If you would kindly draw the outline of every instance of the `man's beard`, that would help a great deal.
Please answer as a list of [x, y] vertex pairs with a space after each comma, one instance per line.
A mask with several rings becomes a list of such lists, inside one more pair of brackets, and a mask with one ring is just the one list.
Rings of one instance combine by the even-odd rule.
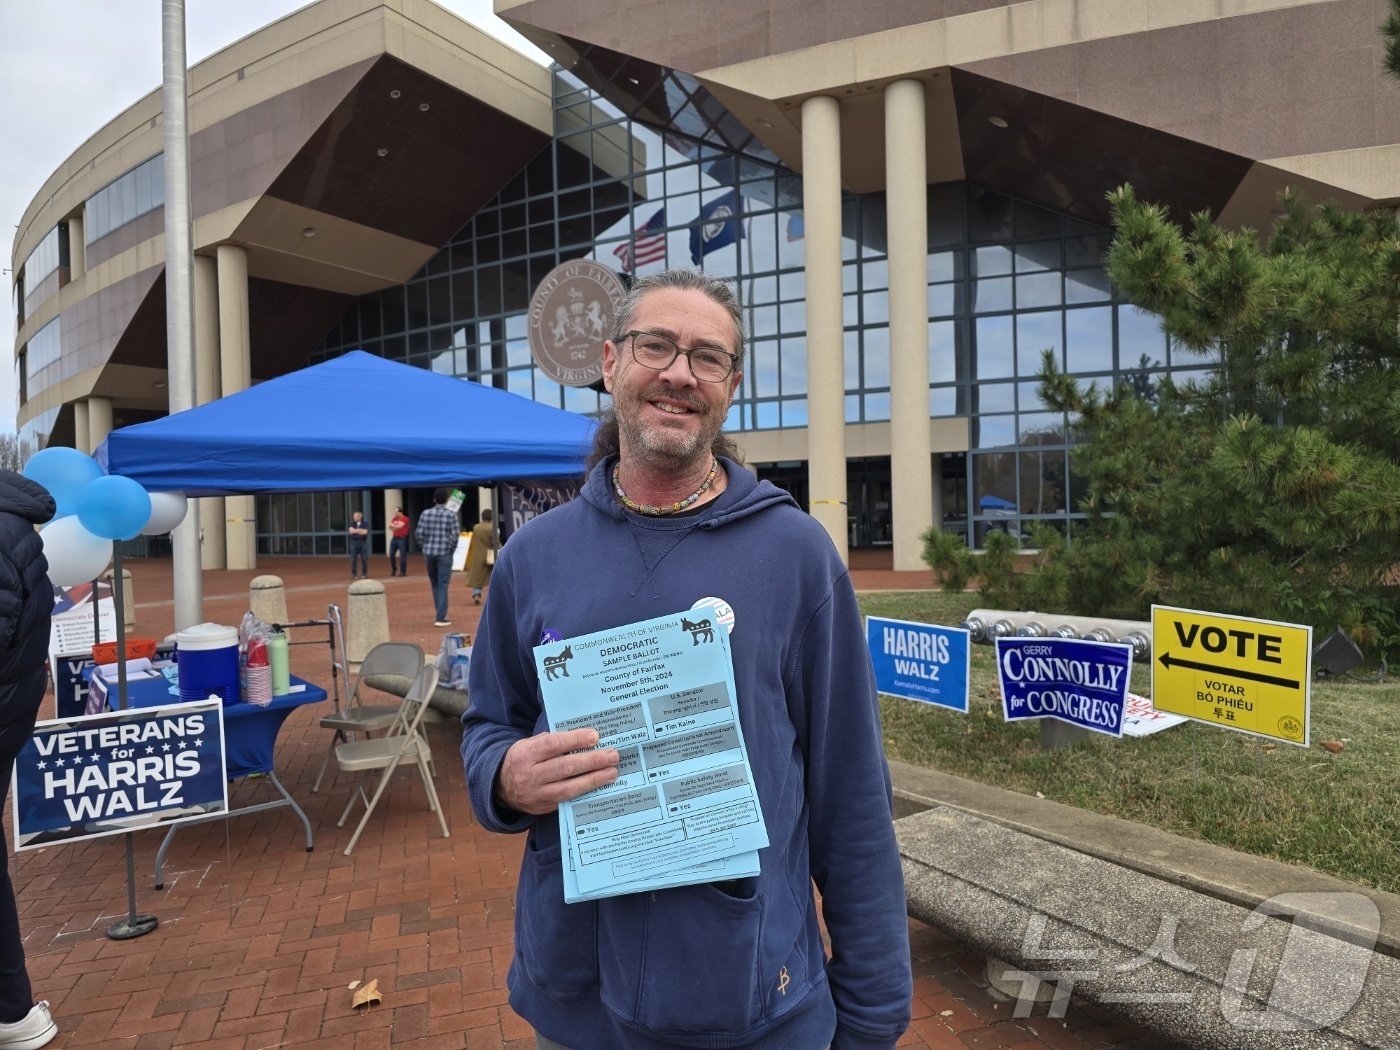
[[[636, 415], [623, 412], [616, 413], [622, 445], [630, 455], [648, 466], [673, 469], [694, 463], [698, 459], [706, 456], [720, 428], [708, 415], [709, 407], [701, 404], [698, 410], [705, 415], [703, 425], [695, 430], [676, 430], [639, 423]], [[640, 397], [637, 402], [638, 406], [646, 404], [646, 397]], [[666, 395], [675, 401], [676, 394]]]

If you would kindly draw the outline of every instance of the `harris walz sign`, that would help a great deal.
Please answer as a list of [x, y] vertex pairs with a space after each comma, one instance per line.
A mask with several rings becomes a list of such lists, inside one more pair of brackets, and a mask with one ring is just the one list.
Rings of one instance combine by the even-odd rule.
[[228, 810], [221, 712], [219, 701], [197, 701], [40, 723], [15, 760], [13, 793], [15, 848], [20, 850], [166, 825]]

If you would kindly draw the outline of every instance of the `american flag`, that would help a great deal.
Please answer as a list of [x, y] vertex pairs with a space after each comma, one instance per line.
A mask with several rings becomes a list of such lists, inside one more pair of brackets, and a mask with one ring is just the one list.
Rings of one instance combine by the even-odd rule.
[[667, 237], [665, 229], [664, 207], [655, 213], [644, 225], [637, 230], [634, 239], [615, 248], [613, 253], [620, 261], [623, 272], [634, 272], [635, 268], [646, 264], [664, 259], [666, 254]]

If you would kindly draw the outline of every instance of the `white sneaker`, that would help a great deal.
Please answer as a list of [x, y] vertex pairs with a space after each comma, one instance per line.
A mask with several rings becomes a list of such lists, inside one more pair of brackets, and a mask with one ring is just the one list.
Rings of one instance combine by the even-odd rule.
[[35, 1050], [48, 1044], [58, 1034], [58, 1027], [51, 1017], [48, 1001], [40, 1001], [34, 1005], [30, 1012], [19, 1021], [11, 1023], [0, 1023], [0, 1050]]

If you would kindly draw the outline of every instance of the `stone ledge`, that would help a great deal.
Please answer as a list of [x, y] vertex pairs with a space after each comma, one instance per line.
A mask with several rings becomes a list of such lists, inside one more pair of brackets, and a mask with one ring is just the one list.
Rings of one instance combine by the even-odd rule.
[[[896, 820], [910, 914], [1015, 967], [1049, 981], [1072, 979], [1072, 993], [1187, 1046], [1224, 1050], [1310, 1050], [1333, 1047], [1391, 1049], [1400, 1048], [1400, 961], [1351, 944], [1349, 938], [1365, 920], [1358, 914], [1342, 929], [1316, 917], [1266, 917], [1246, 908], [981, 818], [951, 806], [940, 806]], [[1347, 887], [1351, 904], [1369, 907], [1357, 887]], [[1341, 898], [1330, 902], [1333, 913], [1347, 911]], [[1175, 950], [1176, 958], [1153, 953], [1165, 945]]]
[[[1352, 883], [1305, 868], [1242, 853], [1140, 824], [899, 762], [890, 762], [898, 816], [947, 805], [1024, 833], [1250, 910], [1280, 893], [1364, 893], [1379, 910], [1381, 927], [1376, 950], [1400, 958], [1400, 896]], [[1349, 918], [1345, 913], [1319, 916], [1337, 928], [1345, 928]]]
[[[460, 719], [468, 705], [468, 692], [439, 685], [429, 700], [429, 707], [445, 715]], [[373, 674], [364, 677], [364, 685], [401, 697], [406, 694], [413, 680], [406, 676]]]

